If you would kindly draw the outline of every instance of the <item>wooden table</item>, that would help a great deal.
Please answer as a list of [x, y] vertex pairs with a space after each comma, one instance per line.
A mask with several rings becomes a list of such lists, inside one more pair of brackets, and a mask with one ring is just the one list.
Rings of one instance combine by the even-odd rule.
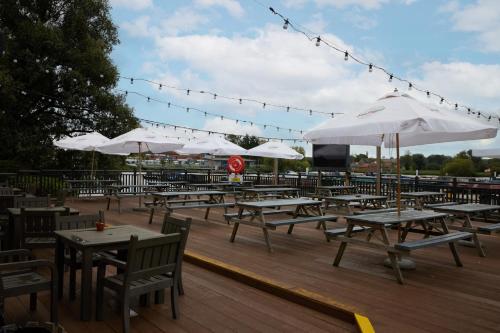
[[[402, 284], [403, 280], [397, 259], [402, 254], [410, 254], [405, 251], [402, 251], [397, 248], [397, 244], [404, 244], [408, 232], [413, 232], [424, 233], [426, 236], [433, 235], [437, 236], [430, 238], [439, 241], [441, 236], [449, 234], [449, 230], [446, 223], [447, 214], [426, 210], [406, 210], [401, 212], [400, 216], [395, 212], [372, 214], [350, 216], [346, 216], [347, 228], [344, 235], [336, 237], [342, 241], [337, 253], [333, 266], [338, 266], [341, 260], [348, 243], [353, 243], [382, 250], [387, 251], [395, 274], [398, 281]], [[402, 227], [402, 234], [398, 232], [398, 238], [396, 242], [391, 242], [387, 230], [390, 226], [395, 226]], [[450, 242], [450, 249], [458, 265], [461, 265], [456, 248], [454, 243]], [[365, 239], [355, 238], [351, 237], [358, 231], [365, 231], [369, 233]], [[375, 233], [379, 233], [382, 240], [381, 242], [371, 242], [372, 237]], [[432, 243], [429, 245], [423, 245], [415, 248], [420, 248], [437, 245]], [[421, 229], [413, 228], [420, 225]], [[456, 233], [459, 234], [466, 234], [471, 235], [468, 233]], [[444, 237], [442, 240], [447, 241]]]
[[234, 182], [222, 182], [208, 183], [188, 184], [187, 187], [195, 190], [206, 189], [220, 189], [226, 191], [235, 191], [244, 188], [252, 187], [253, 182], [249, 181], [243, 181], [242, 183]]
[[438, 202], [442, 201], [442, 200], [445, 195], [445, 193], [440, 192], [421, 191], [417, 192], [401, 192], [401, 198], [406, 199], [410, 199], [414, 200], [415, 204], [415, 209], [420, 209], [420, 210], [424, 209], [424, 205]]
[[[10, 246], [11, 249], [16, 249], [20, 248], [22, 233], [23, 231], [20, 219], [21, 213], [21, 208], [8, 208], [7, 212], [9, 216], [9, 222]], [[42, 207], [40, 208], [25, 208], [25, 211], [29, 212], [32, 211], [45, 211], [57, 213], [65, 213], [68, 207]], [[79, 210], [74, 208], [69, 207], [69, 214], [72, 215], [79, 215]]]
[[288, 187], [271, 187], [269, 188], [262, 187], [258, 188], [248, 188], [242, 189], [243, 195], [244, 200], [248, 199], [250, 200], [254, 199], [260, 201], [264, 197], [268, 197], [271, 195], [277, 198], [286, 198], [299, 197], [300, 189], [296, 188]]
[[335, 185], [331, 186], [317, 186], [316, 189], [315, 193], [318, 197], [319, 198], [328, 197], [332, 197], [338, 195], [346, 195], [351, 194], [356, 191], [356, 186], [350, 185]]
[[433, 210], [449, 214], [459, 218], [463, 218], [462, 225], [458, 226], [453, 225], [454, 220], [448, 227], [452, 229], [470, 232], [474, 235], [472, 239], [474, 245], [477, 249], [480, 256], [484, 257], [485, 253], [484, 249], [477, 235], [477, 233], [489, 234], [500, 231], [500, 223], [497, 223], [486, 226], [473, 226], [473, 218], [479, 215], [484, 219], [484, 222], [488, 222], [490, 215], [495, 212], [500, 211], [500, 205], [493, 205], [469, 203], [470, 204], [463, 204], [444, 206], [434, 207]]
[[64, 276], [64, 254], [65, 248], [75, 251], [81, 251], [82, 255], [81, 298], [80, 312], [81, 320], [87, 321], [92, 318], [92, 270], [93, 264], [92, 260], [93, 254], [103, 251], [112, 250], [127, 250], [131, 235], [137, 235], [139, 240], [156, 238], [164, 236], [163, 234], [129, 225], [123, 225], [117, 226], [106, 227], [104, 231], [97, 231], [94, 229], [88, 229], [66, 230], [56, 231], [56, 265], [58, 269], [58, 286], [59, 298], [63, 295], [62, 283]]
[[187, 181], [149, 181], [147, 182], [148, 186], [156, 188], [157, 191], [164, 191], [173, 189], [178, 190], [186, 188], [188, 183]]
[[327, 209], [330, 203], [334, 203], [339, 208], [343, 207], [347, 209], [349, 215], [353, 214], [352, 206], [351, 208], [350, 203], [359, 203], [362, 210], [366, 209], [370, 203], [375, 209], [382, 208], [382, 206], [386, 204], [387, 198], [386, 196], [371, 195], [365, 194], [355, 194], [351, 195], [344, 195], [329, 197], [324, 198]]
[[302, 222], [314, 222], [323, 223], [323, 227], [326, 229], [323, 219], [320, 218], [324, 216], [321, 206], [323, 204], [319, 201], [305, 198], [296, 198], [292, 199], [280, 199], [263, 201], [243, 202], [237, 202], [236, 206], [238, 209], [238, 216], [231, 219], [234, 224], [231, 236], [230, 241], [234, 242], [240, 223], [241, 224], [257, 227], [262, 229], [264, 235], [264, 239], [270, 253], [273, 251], [268, 233], [268, 229], [274, 230], [278, 225], [289, 225], [289, 229], [288, 233], [291, 233], [294, 225], [292, 219], [281, 221], [277, 221], [267, 222], [263, 211], [265, 209], [288, 206], [294, 206], [295, 210], [293, 214], [293, 219], [300, 223], [302, 217], [319, 217], [316, 219], [303, 219]]
[[[215, 190], [206, 190], [202, 191], [183, 191], [161, 192], [155, 192], [151, 194], [153, 201], [150, 205], [150, 217], [149, 222], [151, 225], [155, 207], [165, 207], [166, 209], [183, 208], [206, 208], [205, 219], [207, 219], [211, 207], [223, 207], [225, 212], [227, 213], [227, 207], [229, 204], [225, 205], [225, 196], [227, 192]], [[209, 197], [205, 199], [201, 199], [203, 195]]]

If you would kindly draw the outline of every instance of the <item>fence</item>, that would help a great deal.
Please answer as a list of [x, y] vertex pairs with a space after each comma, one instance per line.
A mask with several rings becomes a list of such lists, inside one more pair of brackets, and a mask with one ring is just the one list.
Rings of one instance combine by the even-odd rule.
[[[74, 192], [83, 193], [90, 196], [103, 195], [105, 186], [112, 183], [127, 185], [152, 182], [185, 181], [192, 183], [204, 183], [217, 182], [227, 179], [226, 172], [216, 172], [205, 169], [159, 169], [145, 171], [140, 174], [135, 171], [111, 170], [96, 170], [91, 178], [89, 170], [22, 170], [12, 173], [0, 173], [0, 180], [29, 192], [43, 195], [47, 194], [56, 195], [60, 190], [68, 188]], [[401, 181], [401, 188], [403, 192], [423, 191], [433, 191], [446, 193], [447, 200], [463, 202], [495, 204], [500, 204], [500, 184], [481, 182], [469, 182], [451, 178], [443, 180], [419, 178], [408, 178], [404, 177]], [[345, 176], [315, 175], [300, 173], [296, 175], [280, 175], [279, 182], [285, 186], [296, 187], [300, 189], [301, 195], [306, 195], [315, 191], [319, 181], [323, 185], [342, 185], [345, 181]], [[365, 176], [354, 176], [349, 179], [351, 184], [357, 186], [359, 193], [376, 194], [375, 177]], [[382, 177], [381, 194], [388, 196], [390, 200], [395, 198], [397, 184], [395, 177]], [[256, 184], [273, 184], [273, 175], [256, 173], [257, 174], [246, 174], [243, 179], [252, 181]]]

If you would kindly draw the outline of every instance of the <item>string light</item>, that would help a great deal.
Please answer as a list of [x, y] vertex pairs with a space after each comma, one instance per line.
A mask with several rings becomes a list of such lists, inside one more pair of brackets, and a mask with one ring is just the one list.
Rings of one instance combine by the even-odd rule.
[[393, 79], [393, 75], [391, 73], [389, 76], [388, 82], [392, 82]]
[[408, 90], [411, 91], [413, 87], [413, 84], [410, 82], [408, 86]]
[[318, 36], [316, 40], [316, 44], [314, 44], [318, 47], [319, 47], [321, 42], [321, 38]]
[[345, 50], [344, 56], [344, 60], [347, 61], [348, 61], [349, 57], [349, 53], [346, 51]]
[[373, 72], [373, 64], [370, 63], [369, 66], [369, 71], [370, 73]]
[[288, 19], [285, 19], [283, 27], [284, 30], [287, 30], [288, 29], [289, 21]]

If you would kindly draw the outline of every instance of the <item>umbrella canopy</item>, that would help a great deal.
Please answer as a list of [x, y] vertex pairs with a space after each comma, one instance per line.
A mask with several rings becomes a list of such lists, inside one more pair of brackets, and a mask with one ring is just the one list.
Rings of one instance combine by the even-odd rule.
[[500, 158], [500, 148], [495, 148], [491, 149], [473, 149], [472, 152], [472, 156], [480, 157], [499, 158]]
[[101, 146], [109, 142], [110, 139], [97, 132], [92, 132], [86, 134], [74, 137], [66, 137], [62, 139], [53, 142], [54, 145], [60, 148], [71, 150], [92, 151], [97, 150], [97, 147]]
[[126, 154], [135, 153], [139, 153], [147, 151], [151, 151], [153, 153], [160, 153], [170, 151], [181, 148], [183, 144], [180, 140], [172, 138], [168, 138], [158, 131], [151, 128], [137, 128], [112, 139], [107, 143], [97, 148], [100, 152], [113, 154], [118, 153]]
[[347, 114], [332, 119], [316, 127], [304, 135], [305, 139], [317, 144], [346, 144], [379, 146], [383, 143], [386, 148], [396, 148], [396, 139], [395, 134], [399, 132], [399, 143], [400, 147], [437, 143], [481, 139], [496, 137], [497, 127], [491, 124], [486, 124], [454, 112], [423, 104], [408, 95], [395, 92], [384, 96], [364, 111]]
[[247, 155], [247, 150], [231, 142], [220, 137], [215, 135], [212, 135], [207, 137], [192, 141], [183, 146], [182, 149], [176, 151], [177, 153], [185, 155], [194, 154], [199, 154], [226, 155]]
[[247, 155], [252, 156], [264, 157], [273, 158], [289, 159], [296, 160], [300, 160], [304, 158], [304, 156], [293, 149], [287, 145], [283, 143], [279, 142], [268, 141], [268, 142], [248, 150]]

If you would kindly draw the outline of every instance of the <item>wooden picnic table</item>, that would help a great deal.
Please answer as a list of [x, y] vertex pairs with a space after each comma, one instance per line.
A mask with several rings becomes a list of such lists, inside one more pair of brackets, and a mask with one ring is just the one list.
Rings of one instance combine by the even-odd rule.
[[329, 186], [317, 186], [316, 189], [315, 193], [318, 197], [319, 198], [328, 197], [332, 197], [338, 195], [346, 195], [351, 194], [357, 190], [356, 186], [350, 185], [333, 185]]
[[118, 182], [117, 180], [107, 179], [87, 179], [83, 180], [79, 179], [76, 180], [68, 179], [64, 181], [68, 184], [68, 191], [71, 195], [80, 197], [82, 194], [90, 196], [97, 193], [102, 192], [102, 194], [106, 194], [107, 190], [107, 186], [111, 185]]
[[[149, 225], [152, 223], [155, 208], [160, 207], [164, 207], [168, 210], [192, 208], [206, 208], [205, 219], [207, 219], [211, 208], [219, 207], [223, 207], [226, 214], [227, 212], [227, 208], [234, 205], [231, 203], [225, 203], [225, 196], [228, 192], [215, 190], [205, 190], [201, 191], [181, 191], [159, 192], [151, 193], [153, 201], [147, 204], [150, 209]], [[203, 196], [208, 198], [201, 199]]]
[[80, 313], [81, 320], [88, 321], [92, 318], [92, 277], [93, 257], [100, 252], [112, 250], [127, 250], [131, 235], [137, 235], [140, 240], [157, 238], [165, 235], [161, 233], [129, 225], [105, 227], [104, 231], [98, 231], [94, 228], [86, 229], [61, 230], [55, 232], [56, 238], [56, 246], [55, 259], [58, 270], [58, 289], [59, 297], [62, 297], [63, 291], [64, 265], [64, 256], [65, 248], [69, 248], [72, 251], [80, 251], [82, 260], [81, 276]]
[[[477, 249], [478, 253], [481, 257], [485, 257], [485, 252], [477, 234], [490, 234], [500, 232], [500, 223], [491, 223], [487, 225], [474, 225], [473, 221], [475, 217], [479, 216], [483, 218], [483, 222], [494, 222], [490, 218], [492, 213], [500, 211], [500, 206], [498, 205], [479, 204], [475, 203], [470, 203], [468, 204], [449, 205], [445, 206], [433, 207], [433, 210], [449, 214], [455, 217], [463, 219], [462, 221], [458, 221], [457, 219], [451, 220], [449, 227], [451, 229], [470, 232], [474, 235], [472, 239], [474, 245]], [[453, 225], [456, 222], [461, 222], [460, 226]]]
[[[426, 210], [404, 210], [399, 217], [397, 212], [391, 212], [372, 214], [350, 216], [346, 216], [347, 226], [339, 235], [335, 229], [327, 230], [325, 233], [342, 241], [337, 253], [333, 266], [338, 266], [341, 260], [348, 243], [352, 243], [386, 251], [389, 256], [393, 270], [399, 283], [403, 283], [403, 279], [399, 265], [398, 260], [402, 255], [409, 255], [412, 250], [443, 244], [448, 244], [458, 267], [462, 265], [454, 242], [472, 236], [467, 232], [460, 232], [450, 233], [446, 222], [447, 214]], [[396, 242], [391, 242], [386, 228], [396, 226], [402, 229], [402, 233], [398, 232], [398, 238]], [[424, 233], [426, 238], [414, 241], [405, 242], [408, 232]], [[355, 233], [368, 232], [368, 236], [364, 239], [354, 238]], [[382, 242], [372, 242], [374, 233], [379, 233], [382, 239]], [[414, 227], [422, 227], [418, 229]]]
[[262, 187], [260, 188], [246, 188], [242, 189], [243, 195], [243, 199], [245, 200], [249, 199], [250, 200], [254, 199], [260, 201], [263, 197], [267, 197], [272, 196], [276, 198], [284, 198], [299, 197], [300, 189], [296, 188], [288, 187], [272, 187], [268, 188]]
[[177, 190], [184, 189], [188, 183], [187, 181], [147, 181], [147, 185], [156, 188], [157, 191], [162, 191], [174, 189]]
[[137, 196], [139, 199], [139, 210], [141, 207], [141, 202], [142, 204], [141, 198], [144, 196], [156, 191], [158, 191], [156, 187], [144, 184], [140, 185], [119, 185], [115, 184], [106, 186], [107, 206], [106, 210], [109, 210], [112, 196], [118, 200], [118, 209], [121, 214], [121, 199], [124, 197], [133, 196]]
[[[289, 226], [288, 234], [291, 234], [295, 224], [301, 223], [318, 222], [317, 229], [321, 226], [326, 229], [325, 221], [336, 221], [337, 217], [333, 215], [324, 216], [321, 206], [323, 204], [319, 201], [306, 198], [294, 198], [292, 199], [279, 199], [263, 201], [241, 202], [235, 203], [238, 210], [238, 215], [230, 219], [234, 224], [232, 233], [230, 238], [230, 242], [234, 242], [240, 224], [257, 227], [262, 229], [266, 245], [269, 252], [273, 252], [269, 236], [268, 229], [275, 230], [277, 226]], [[272, 209], [279, 208], [289, 206], [295, 207], [292, 217], [284, 220], [266, 221], [264, 209]]]
[[[7, 208], [7, 212], [9, 216], [9, 226], [8, 228], [10, 236], [9, 247], [12, 249], [16, 249], [20, 248], [22, 233], [23, 232], [20, 218], [21, 216], [21, 208]], [[35, 208], [25, 208], [24, 210], [28, 212], [33, 211], [38, 211], [59, 213], [63, 213], [69, 210], [69, 215], [79, 215], [79, 210], [74, 208], [68, 207], [39, 207]]]
[[353, 211], [351, 205], [353, 203], [359, 203], [361, 210], [366, 209], [370, 204], [374, 209], [379, 209], [386, 205], [387, 200], [386, 196], [373, 195], [365, 194], [352, 194], [350, 195], [342, 195], [324, 198], [326, 208], [329, 208], [330, 203], [334, 203], [338, 208], [346, 208], [349, 215], [353, 215]]
[[446, 194], [441, 192], [420, 191], [418, 192], [401, 192], [401, 198], [406, 199], [410, 199], [414, 200], [415, 204], [415, 208], [422, 210], [426, 204], [433, 204], [441, 201]]
[[204, 189], [220, 189], [226, 191], [236, 191], [240, 189], [245, 188], [252, 187], [252, 181], [244, 181], [240, 183], [238, 182], [231, 182], [227, 181], [227, 182], [202, 183], [188, 184], [187, 187], [191, 189], [197, 190]]

